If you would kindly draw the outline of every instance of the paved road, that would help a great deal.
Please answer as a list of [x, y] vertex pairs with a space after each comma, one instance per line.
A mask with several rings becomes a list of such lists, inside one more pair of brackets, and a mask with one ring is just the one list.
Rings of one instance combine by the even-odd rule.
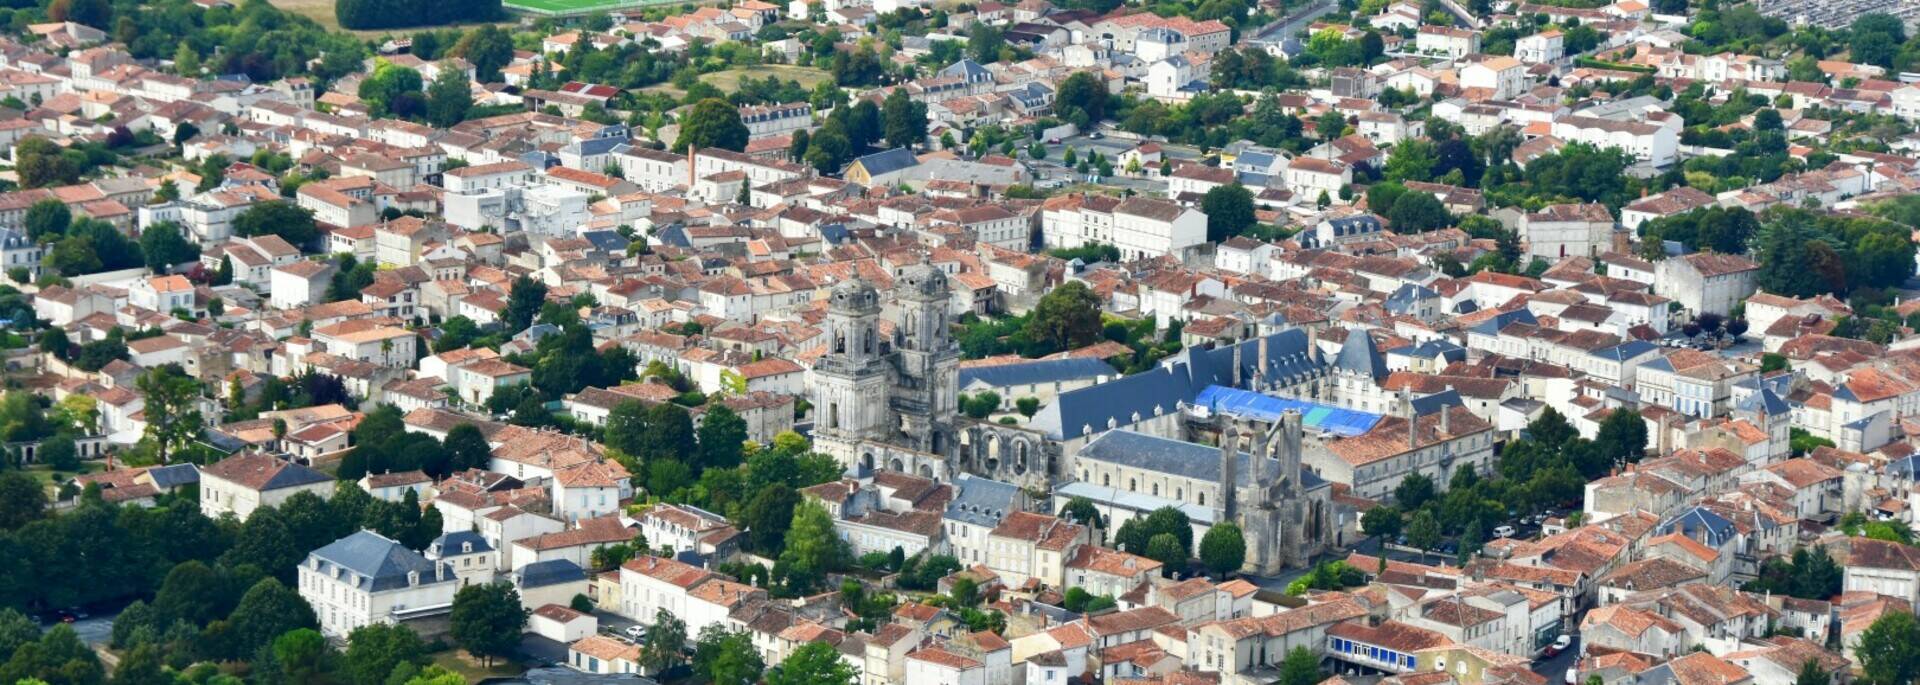
[[1564, 676], [1567, 670], [1573, 667], [1578, 657], [1581, 647], [1580, 638], [1576, 630], [1570, 632], [1574, 638], [1570, 647], [1554, 657], [1535, 662], [1532, 669], [1535, 673], [1545, 677], [1550, 685], [1558, 685], [1564, 682]]
[[[111, 639], [113, 624], [122, 608], [114, 609], [91, 614], [88, 618], [68, 624], [83, 642], [91, 646], [106, 645]], [[50, 630], [61, 623], [51, 622], [42, 624], [42, 630]]]
[[1303, 29], [1321, 17], [1333, 11], [1337, 5], [1332, 2], [1325, 2], [1304, 9], [1300, 12], [1270, 24], [1257, 33], [1254, 40], [1261, 41], [1277, 40], [1293, 34]]

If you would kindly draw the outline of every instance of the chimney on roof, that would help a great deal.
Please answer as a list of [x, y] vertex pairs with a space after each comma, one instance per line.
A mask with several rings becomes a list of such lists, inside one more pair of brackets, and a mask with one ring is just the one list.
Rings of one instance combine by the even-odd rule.
[[[1442, 407], [1440, 414], [1440, 424], [1439, 429], [1442, 434], [1452, 436], [1450, 425], [1451, 407]], [[1455, 388], [1449, 383], [1445, 388], [1447, 392], [1453, 392]]]
[[1415, 412], [1411, 399], [1411, 390], [1402, 390], [1400, 394], [1400, 401], [1402, 414], [1408, 424], [1408, 448], [1417, 448], [1419, 444], [1419, 418]]

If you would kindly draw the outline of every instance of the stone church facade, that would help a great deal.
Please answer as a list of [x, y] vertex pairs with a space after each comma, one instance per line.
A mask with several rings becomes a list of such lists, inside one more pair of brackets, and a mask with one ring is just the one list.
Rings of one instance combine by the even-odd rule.
[[1057, 449], [1039, 432], [1021, 427], [973, 421], [958, 415], [959, 346], [952, 337], [947, 274], [924, 262], [901, 270], [891, 297], [893, 336], [882, 339], [880, 321], [888, 314], [880, 293], [868, 283], [846, 280], [830, 291], [826, 325], [830, 348], [815, 366], [812, 398], [815, 414], [815, 446], [850, 469], [893, 470], [947, 482], [961, 472], [1043, 491], [1056, 475]]

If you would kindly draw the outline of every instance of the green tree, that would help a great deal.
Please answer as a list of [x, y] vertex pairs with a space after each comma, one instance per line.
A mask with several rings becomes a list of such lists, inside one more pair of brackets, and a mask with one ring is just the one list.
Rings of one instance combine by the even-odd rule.
[[740, 416], [723, 403], [711, 403], [702, 418], [697, 433], [701, 468], [733, 468], [742, 462], [745, 444], [748, 439], [747, 423]]
[[475, 103], [465, 73], [456, 69], [443, 69], [435, 79], [426, 92], [426, 116], [428, 123], [436, 127], [449, 128], [465, 119]]
[[967, 54], [975, 61], [984, 64], [989, 64], [999, 61], [1001, 52], [1006, 45], [1004, 34], [997, 26], [976, 22], [968, 28]]
[[882, 109], [882, 116], [884, 123], [884, 134], [888, 144], [894, 147], [909, 147], [923, 144], [927, 136], [928, 122], [926, 105], [909, 97], [905, 89], [897, 88], [886, 97]]
[[1424, 504], [1434, 498], [1436, 491], [1436, 487], [1430, 477], [1420, 473], [1411, 473], [1404, 477], [1394, 490], [1394, 501], [1402, 510], [1411, 511], [1421, 508]]
[[1908, 684], [1920, 679], [1920, 624], [1911, 612], [1895, 611], [1884, 614], [1873, 622], [1862, 634], [1855, 655], [1860, 664], [1865, 683], [1872, 685], [1899, 685]]
[[32, 619], [13, 608], [0, 608], [0, 654], [13, 654], [24, 645], [38, 641], [42, 635], [39, 625]]
[[234, 219], [232, 228], [236, 234], [243, 236], [277, 235], [296, 247], [308, 246], [320, 235], [311, 211], [286, 201], [277, 200], [254, 204]]
[[48, 198], [36, 202], [29, 207], [23, 221], [29, 237], [38, 242], [45, 242], [64, 235], [72, 223], [72, 216], [66, 204], [58, 199]]
[[44, 137], [29, 136], [16, 143], [14, 149], [15, 169], [19, 185], [24, 188], [37, 188], [49, 186], [70, 184], [78, 182], [82, 174], [81, 164], [74, 158], [66, 155], [66, 149]]
[[641, 663], [652, 672], [664, 671], [678, 665], [682, 660], [682, 652], [687, 646], [686, 628], [684, 622], [666, 609], [659, 609], [641, 645]]
[[56, 327], [50, 327], [42, 333], [38, 341], [38, 347], [40, 351], [65, 361], [73, 361], [72, 345], [64, 330]]
[[17, 470], [11, 470], [0, 474], [0, 530], [10, 531], [42, 518], [49, 502], [46, 489], [36, 478]]
[[230, 627], [230, 638], [234, 654], [250, 654], [269, 645], [278, 637], [290, 631], [303, 628], [316, 628], [318, 624], [310, 605], [295, 592], [273, 578], [267, 578], [259, 581], [243, 595], [227, 622]]
[[1030, 419], [1037, 413], [1041, 406], [1041, 402], [1038, 398], [1029, 396], [1030, 397], [1022, 397], [1015, 400], [1015, 406], [1017, 411], [1024, 416]]
[[453, 55], [465, 58], [475, 66], [476, 78], [484, 84], [501, 81], [500, 69], [512, 62], [514, 54], [512, 38], [507, 32], [492, 24], [486, 24], [466, 34], [457, 42], [452, 51]]
[[1795, 685], [1831, 685], [1832, 681], [1831, 674], [1822, 669], [1817, 659], [1808, 659], [1802, 666], [1795, 680]]
[[1399, 507], [1395, 505], [1388, 504], [1374, 507], [1366, 511], [1362, 516], [1361, 522], [1363, 534], [1374, 537], [1390, 538], [1399, 534], [1403, 528], [1404, 518]]
[[695, 672], [703, 676], [713, 685], [751, 685], [759, 680], [766, 667], [747, 633], [729, 631], [715, 623], [702, 630], [695, 645], [693, 664]]
[[1170, 533], [1161, 533], [1153, 536], [1149, 539], [1146, 549], [1146, 556], [1163, 564], [1163, 573], [1169, 574], [1186, 567], [1187, 555], [1181, 546], [1178, 538]]
[[1290, 650], [1280, 665], [1280, 673], [1276, 685], [1315, 685], [1325, 679], [1325, 675], [1320, 669], [1319, 658], [1303, 645]]
[[143, 644], [130, 650], [115, 667], [112, 680], [114, 685], [174, 685], [175, 679], [165, 671], [160, 649], [152, 644]]
[[403, 663], [423, 667], [428, 664], [427, 646], [412, 629], [404, 626], [376, 623], [354, 629], [348, 636], [348, 646], [343, 657], [343, 669], [350, 683], [381, 683]]
[[831, 644], [816, 641], [805, 644], [795, 650], [782, 662], [766, 673], [765, 685], [853, 685], [856, 674], [852, 666], [841, 659], [838, 652]]
[[0, 682], [19, 683], [30, 679], [53, 685], [97, 685], [104, 682], [104, 672], [95, 653], [82, 642], [70, 625], [58, 624], [35, 641], [22, 644], [0, 668]]
[[1097, 75], [1089, 71], [1077, 71], [1061, 82], [1055, 98], [1055, 110], [1058, 115], [1084, 129], [1097, 124], [1106, 118], [1111, 97], [1106, 85]]
[[424, 82], [418, 71], [376, 58], [376, 62], [372, 73], [359, 84], [357, 94], [374, 116], [396, 116], [405, 117], [418, 114]]
[[1245, 187], [1237, 183], [1217, 186], [1207, 191], [1202, 200], [1202, 211], [1207, 217], [1208, 241], [1217, 242], [1239, 235], [1256, 222], [1252, 193]]
[[1431, 510], [1423, 508], [1416, 512], [1406, 526], [1406, 534], [1408, 543], [1424, 552], [1428, 552], [1437, 547], [1440, 541], [1440, 527]]
[[490, 666], [494, 658], [514, 654], [529, 612], [522, 607], [518, 591], [510, 584], [503, 581], [469, 585], [460, 589], [455, 597], [450, 618], [450, 633], [455, 642]]
[[1025, 329], [1027, 337], [1053, 351], [1077, 349], [1098, 341], [1102, 329], [1100, 299], [1081, 281], [1069, 281], [1043, 295], [1029, 316]]
[[[1594, 441], [1601, 454], [1610, 460], [1617, 460], [1630, 463], [1638, 461], [1644, 454], [1648, 441], [1648, 432], [1645, 421], [1638, 413], [1625, 408], [1617, 408], [1602, 421]], [[1603, 473], [1585, 473], [1589, 478], [1601, 475]]]
[[796, 574], [812, 582], [823, 579], [827, 573], [844, 569], [850, 559], [850, 553], [845, 542], [834, 531], [832, 518], [825, 509], [816, 503], [804, 501], [795, 506], [792, 522], [785, 540], [786, 546], [779, 556], [779, 561]]
[[271, 645], [272, 664], [278, 672], [272, 674], [273, 680], [291, 685], [321, 685], [332, 681], [331, 674], [337, 667], [339, 655], [320, 633], [310, 628], [300, 628], [288, 632], [276, 638]]
[[1200, 544], [1199, 555], [1202, 561], [1210, 571], [1223, 577], [1227, 574], [1238, 570], [1244, 565], [1246, 549], [1245, 542], [1241, 529], [1234, 522], [1224, 522], [1211, 527], [1203, 537]]
[[[491, 461], [491, 449], [478, 427], [470, 423], [462, 423], [449, 430], [444, 446], [448, 459], [449, 472], [479, 468], [484, 469]], [[430, 474], [442, 477], [449, 474]]]
[[200, 254], [200, 248], [186, 238], [185, 233], [178, 224], [171, 222], [161, 222], [147, 227], [140, 233], [139, 244], [148, 268], [158, 272], [164, 272], [174, 265], [186, 263], [196, 260]]
[[737, 107], [724, 99], [709, 98], [694, 105], [682, 119], [679, 134], [673, 146], [673, 152], [686, 152], [689, 147], [704, 148], [718, 148], [736, 151], [743, 151], [751, 134], [740, 118]]
[[745, 525], [747, 549], [764, 554], [778, 553], [795, 518], [794, 509], [801, 499], [796, 490], [784, 484], [767, 484], [754, 494], [744, 508], [741, 522]]
[[513, 282], [504, 316], [509, 331], [517, 333], [529, 327], [545, 303], [547, 288], [545, 284], [523, 275]]
[[162, 367], [148, 370], [136, 380], [136, 388], [144, 399], [147, 424], [143, 438], [152, 442], [162, 463], [166, 462], [169, 455], [187, 447], [201, 436], [205, 420], [197, 407], [201, 394], [200, 384], [174, 367]]
[[676, 404], [663, 402], [648, 407], [643, 411], [641, 423], [643, 429], [636, 442], [632, 445], [636, 450], [630, 454], [638, 458], [650, 460], [659, 459], [681, 459], [697, 453], [697, 440], [690, 416], [685, 409]]
[[1394, 231], [1403, 234], [1424, 232], [1444, 228], [1454, 223], [1453, 218], [1442, 203], [1427, 192], [1409, 192], [1399, 198], [1385, 215]]

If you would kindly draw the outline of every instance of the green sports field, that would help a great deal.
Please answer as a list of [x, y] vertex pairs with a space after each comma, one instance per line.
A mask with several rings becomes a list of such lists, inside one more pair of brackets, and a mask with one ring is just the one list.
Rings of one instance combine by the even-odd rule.
[[549, 16], [558, 16], [589, 13], [596, 11], [632, 8], [679, 2], [683, 0], [504, 0], [503, 5], [510, 10]]

